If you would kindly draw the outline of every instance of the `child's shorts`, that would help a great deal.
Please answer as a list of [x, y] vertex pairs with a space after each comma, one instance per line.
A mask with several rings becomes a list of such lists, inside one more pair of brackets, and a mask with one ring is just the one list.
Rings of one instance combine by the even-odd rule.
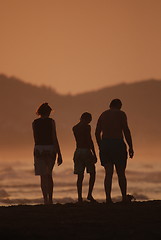
[[85, 170], [86, 167], [86, 172], [89, 173], [95, 173], [95, 168], [94, 157], [90, 149], [78, 148], [77, 148], [74, 154], [74, 159], [73, 157], [74, 163], [74, 174], [83, 174]]

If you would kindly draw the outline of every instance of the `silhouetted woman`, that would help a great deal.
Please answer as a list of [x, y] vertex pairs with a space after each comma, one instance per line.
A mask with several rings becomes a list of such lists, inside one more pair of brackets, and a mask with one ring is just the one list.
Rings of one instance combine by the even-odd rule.
[[53, 194], [53, 183], [52, 172], [57, 156], [57, 163], [58, 165], [62, 164], [62, 158], [56, 132], [55, 121], [51, 118], [49, 118], [52, 108], [47, 104], [49, 103], [43, 103], [38, 109], [36, 113], [39, 117], [40, 118], [34, 120], [32, 124], [35, 144], [34, 151], [34, 159], [35, 175], [40, 175], [41, 183], [41, 187], [44, 200], [44, 204], [52, 204], [53, 202], [52, 198]]

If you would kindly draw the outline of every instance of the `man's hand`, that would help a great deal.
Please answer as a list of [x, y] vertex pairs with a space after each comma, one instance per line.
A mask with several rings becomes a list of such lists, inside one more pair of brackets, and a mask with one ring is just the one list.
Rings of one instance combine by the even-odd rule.
[[134, 152], [132, 148], [129, 148], [129, 157], [132, 158], [133, 158], [134, 154]]
[[60, 155], [58, 155], [57, 160], [57, 164], [58, 166], [62, 164], [63, 160], [62, 161], [62, 156]]

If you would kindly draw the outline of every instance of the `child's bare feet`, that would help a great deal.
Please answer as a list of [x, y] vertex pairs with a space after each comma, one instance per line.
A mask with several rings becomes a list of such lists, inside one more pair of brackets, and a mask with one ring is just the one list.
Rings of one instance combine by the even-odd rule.
[[89, 200], [91, 202], [98, 202], [92, 197], [94, 196], [87, 196], [87, 200]]

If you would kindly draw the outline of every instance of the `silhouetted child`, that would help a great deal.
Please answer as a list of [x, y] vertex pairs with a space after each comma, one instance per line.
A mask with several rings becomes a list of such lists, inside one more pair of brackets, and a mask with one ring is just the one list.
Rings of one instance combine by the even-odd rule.
[[80, 122], [76, 125], [73, 128], [73, 132], [75, 137], [76, 143], [76, 149], [75, 151], [73, 161], [74, 159], [74, 174], [78, 174], [77, 182], [78, 202], [82, 202], [83, 201], [82, 196], [82, 187], [84, 176], [85, 167], [88, 174], [89, 172], [90, 176], [89, 183], [89, 188], [87, 198], [89, 201], [93, 202], [97, 201], [93, 198], [92, 193], [95, 181], [95, 174], [96, 176], [95, 169], [95, 164], [97, 161], [97, 159], [95, 151], [93, 142], [91, 136], [91, 126], [88, 124], [91, 122], [92, 118], [91, 114], [87, 112], [86, 112], [81, 115]]

